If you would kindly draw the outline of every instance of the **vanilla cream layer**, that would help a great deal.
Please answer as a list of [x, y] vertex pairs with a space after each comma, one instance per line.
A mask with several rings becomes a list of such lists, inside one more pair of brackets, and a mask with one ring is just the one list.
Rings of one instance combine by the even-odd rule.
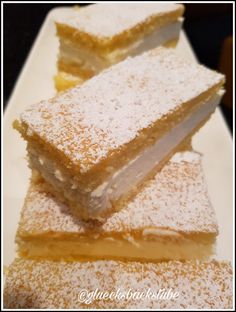
[[221, 90], [209, 100], [204, 103], [198, 108], [184, 119], [167, 133], [160, 138], [150, 147], [146, 149], [134, 159], [110, 176], [100, 185], [92, 191], [83, 190], [78, 183], [74, 181], [72, 177], [67, 174], [60, 169], [57, 163], [41, 154], [30, 146], [28, 148], [30, 159], [31, 167], [39, 171], [43, 178], [51, 184], [56, 189], [64, 191], [64, 196], [73, 201], [86, 206], [91, 215], [99, 215], [100, 212], [105, 211], [112, 207], [112, 203], [129, 193], [134, 188], [143, 181], [148, 174], [179, 145], [188, 135], [192, 131], [213, 112], [219, 103], [224, 92]]
[[138, 260], [149, 260], [156, 261], [166, 259], [178, 260], [199, 259], [206, 259], [214, 253], [214, 246], [213, 242], [203, 243], [189, 239], [180, 239], [180, 241], [172, 241], [171, 239], [147, 240], [142, 239], [135, 240], [130, 237], [127, 240], [117, 239], [110, 237], [91, 240], [82, 240], [78, 239], [73, 241], [60, 239], [60, 234], [57, 239], [49, 238], [42, 240], [35, 238], [27, 240], [18, 239], [19, 251], [21, 256], [28, 258], [64, 259], [69, 260], [77, 260], [81, 258], [117, 259]]
[[78, 64], [82, 68], [91, 70], [95, 72], [99, 72], [105, 68], [115, 63], [116, 63], [129, 56], [132, 56], [140, 54], [148, 50], [162, 45], [166, 43], [171, 40], [177, 39], [183, 23], [183, 18], [179, 18], [178, 21], [168, 25], [156, 30], [149, 35], [141, 39], [136, 41], [132, 44], [126, 47], [117, 49], [114, 51], [108, 54], [103, 58], [98, 55], [87, 50], [82, 48], [83, 47], [78, 48], [70, 41], [63, 38], [60, 39], [60, 51], [59, 58], [66, 62], [72, 62]]

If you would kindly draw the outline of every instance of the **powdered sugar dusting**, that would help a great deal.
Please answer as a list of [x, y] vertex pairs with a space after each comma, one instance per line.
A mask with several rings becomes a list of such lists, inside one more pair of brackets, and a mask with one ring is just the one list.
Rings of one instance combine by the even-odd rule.
[[188, 62], [179, 58], [171, 49], [159, 48], [136, 57], [127, 59], [87, 81], [83, 85], [72, 89], [48, 101], [43, 101], [32, 106], [21, 115], [21, 120], [27, 124], [31, 131], [39, 135], [45, 141], [45, 148], [50, 144], [65, 155], [69, 161], [79, 168], [82, 173], [86, 172], [103, 159], [110, 153], [136, 138], [143, 129], [150, 127], [164, 116], [179, 108], [182, 104], [191, 100], [223, 80], [224, 76], [197, 64]]
[[[233, 307], [232, 280], [232, 269], [229, 262], [218, 262], [214, 260], [207, 262], [192, 261], [182, 262], [174, 261], [158, 263], [159, 264], [131, 262], [126, 263], [117, 261], [75, 262], [68, 263], [63, 262], [38, 261], [17, 259], [11, 266], [6, 281], [4, 295], [4, 308], [11, 308], [108, 308], [136, 308], [185, 309], [189, 308], [196, 309], [228, 309]], [[111, 300], [97, 299], [89, 305], [79, 302], [78, 297], [81, 290], [85, 289], [89, 292], [95, 291], [96, 287], [100, 291], [119, 291], [145, 292], [149, 289], [153, 292], [157, 292], [161, 289], [177, 291], [179, 295], [178, 299], [164, 300], [159, 300], [149, 297], [145, 297], [137, 300], [133, 299], [129, 300], [122, 299]]]
[[80, 31], [91, 34], [98, 37], [107, 38], [112, 37], [130, 29], [139, 24], [144, 23], [152, 17], [160, 16], [161, 17], [167, 13], [170, 13], [182, 8], [182, 6], [177, 4], [151, 3], [146, 4], [142, 3], [122, 4], [112, 3], [114, 4], [97, 4], [88, 6], [79, 10], [75, 10], [62, 17], [57, 19], [56, 22], [70, 26]]
[[[215, 214], [208, 197], [206, 184], [202, 170], [201, 161], [201, 156], [193, 152], [177, 153], [172, 159], [139, 194], [120, 211], [115, 213], [102, 225], [98, 226], [91, 222], [85, 222], [74, 218], [66, 206], [58, 202], [55, 198], [41, 190], [40, 186], [32, 185], [28, 193], [22, 213], [19, 229], [20, 233], [36, 234], [51, 233], [78, 233], [89, 235], [90, 231], [95, 231], [102, 232], [109, 235], [110, 232], [123, 232], [141, 231], [148, 228], [158, 228], [187, 233], [209, 232], [217, 234], [217, 224]], [[176, 162], [172, 160], [176, 158], [181, 158], [187, 160], [183, 162]]]

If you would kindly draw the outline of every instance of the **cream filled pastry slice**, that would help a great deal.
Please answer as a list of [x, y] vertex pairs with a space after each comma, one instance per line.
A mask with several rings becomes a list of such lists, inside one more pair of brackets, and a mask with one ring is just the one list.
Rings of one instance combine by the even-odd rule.
[[39, 172], [48, 184], [48, 189], [70, 207], [74, 214], [84, 219], [105, 219], [112, 213], [122, 208], [125, 201], [131, 198], [141, 189], [147, 179], [154, 175], [175, 152], [180, 149], [207, 120], [214, 111], [221, 98], [222, 93], [220, 89], [224, 82], [224, 76], [203, 66], [183, 60], [177, 56], [173, 49], [158, 48], [127, 60], [113, 66], [87, 81], [82, 85], [74, 88], [49, 100], [40, 102], [28, 108], [14, 124], [28, 143], [29, 160], [31, 168]]
[[201, 156], [197, 153], [188, 151], [175, 154], [165, 166], [145, 187], [139, 194], [120, 211], [115, 213], [102, 224], [93, 221], [85, 222], [73, 217], [67, 207], [59, 202], [51, 195], [45, 191], [44, 181], [32, 181], [22, 212], [16, 238], [19, 255], [25, 258], [63, 260], [104, 259], [121, 259], [125, 260], [154, 261], [173, 259], [178, 259], [182, 260], [199, 258], [204, 259], [214, 254], [214, 244], [218, 229], [214, 211], [208, 198], [207, 189], [201, 165]]
[[83, 8], [71, 10], [62, 17], [56, 19], [56, 23], [57, 35], [59, 39], [58, 73], [55, 79], [55, 85], [58, 91], [64, 90], [84, 81], [108, 67], [119, 62], [129, 56], [138, 54], [161, 45], [169, 46], [173, 46], [177, 43], [183, 20], [182, 15], [184, 10], [184, 6], [179, 4], [159, 3], [142, 3], [116, 4], [118, 3], [109, 4], [102, 3], [87, 6]]
[[3, 299], [5, 309], [24, 308], [33, 309], [110, 309], [180, 309], [233, 309], [233, 274], [231, 264], [227, 261], [188, 261], [184, 262], [174, 261], [155, 264], [149, 263], [111, 261], [79, 262], [69, 262], [41, 261], [16, 259], [9, 268], [7, 273]]

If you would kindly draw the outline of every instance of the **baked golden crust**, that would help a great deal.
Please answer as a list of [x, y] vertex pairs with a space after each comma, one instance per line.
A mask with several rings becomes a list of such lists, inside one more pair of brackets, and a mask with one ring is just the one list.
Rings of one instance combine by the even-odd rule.
[[[104, 261], [88, 262], [61, 262], [39, 261], [16, 259], [9, 268], [4, 289], [4, 308], [49, 308], [53, 309], [91, 308], [130, 308], [188, 309], [228, 309], [233, 308], [232, 269], [229, 262], [213, 260], [209, 262], [190, 261], [184, 262], [173, 261], [156, 264], [150, 263]], [[98, 291], [111, 293], [119, 291], [128, 293], [129, 289], [133, 292], [143, 292], [147, 294], [148, 290], [157, 295], [159, 290], [163, 289], [167, 292], [170, 288], [174, 292], [178, 292], [179, 296], [175, 299], [167, 300], [159, 299], [144, 295], [141, 299], [134, 298], [118, 300], [116, 296], [109, 300], [99, 297], [93, 297], [92, 292]], [[83, 296], [82, 291], [88, 294], [92, 300], [85, 303], [82, 299], [90, 299]]]
[[84, 80], [83, 81], [80, 77], [71, 75], [66, 72], [60, 71], [54, 77], [54, 81], [55, 87], [58, 92], [64, 91], [77, 85], [82, 84]]

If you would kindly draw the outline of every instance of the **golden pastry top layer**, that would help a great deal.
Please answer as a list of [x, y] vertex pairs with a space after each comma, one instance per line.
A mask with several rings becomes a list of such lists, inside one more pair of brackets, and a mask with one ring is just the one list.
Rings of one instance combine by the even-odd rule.
[[[232, 269], [229, 262], [212, 260], [208, 262], [192, 261], [181, 262], [177, 261], [162, 262], [157, 264], [148, 263], [110, 261], [80, 262], [66, 262], [40, 261], [16, 259], [10, 267], [6, 279], [4, 294], [4, 308], [108, 308], [139, 308], [182, 309], [186, 308], [199, 309], [219, 309], [232, 308]], [[81, 303], [83, 298], [89, 301], [89, 297], [83, 297], [82, 290], [89, 293], [97, 291], [102, 292], [126, 292], [130, 289], [132, 293], [137, 292], [153, 292], [157, 295], [158, 291], [162, 289], [180, 293], [177, 299], [154, 299], [144, 295], [141, 299], [130, 298], [130, 300], [118, 299], [109, 300], [103, 299], [91, 300], [91, 304]]]
[[117, 3], [109, 4], [104, 3], [102, 4], [98, 4], [87, 6], [86, 7], [71, 11], [68, 15], [64, 15], [63, 17], [57, 18], [56, 22], [70, 26], [78, 30], [92, 35], [98, 37], [110, 38], [134, 27], [138, 24], [147, 23], [149, 19], [153, 19], [157, 16], [161, 17], [169, 13], [178, 11], [180, 16], [183, 11], [183, 5], [165, 3], [147, 3], [137, 4], [132, 3], [124, 4]]
[[37, 141], [50, 153], [54, 153], [65, 162], [80, 174], [86, 173], [108, 158], [122, 150], [136, 139], [140, 140], [144, 131], [157, 127], [158, 122], [178, 109], [183, 107], [187, 107], [190, 101], [214, 87], [219, 87], [224, 81], [223, 75], [195, 63], [189, 62], [177, 56], [174, 50], [162, 48], [158, 48], [133, 58], [128, 59], [111, 67], [83, 84], [53, 98], [33, 105], [23, 112], [19, 121], [15, 121], [15, 126], [28, 141]]
[[179, 4], [148, 3], [148, 4], [141, 3], [137, 4], [114, 4], [97, 4], [88, 6], [80, 9], [67, 11], [69, 12], [63, 16], [56, 19], [57, 35], [75, 43], [91, 50], [96, 53], [105, 53], [120, 47], [131, 43], [150, 33], [160, 27], [175, 21], [180, 17], [181, 17], [184, 11], [184, 6]]
[[87, 222], [76, 219], [71, 215], [68, 208], [60, 203], [53, 197], [42, 189], [42, 185], [32, 184], [28, 192], [22, 212], [21, 218], [18, 231], [18, 235], [45, 235], [49, 232], [51, 236], [59, 234], [66, 234], [74, 236], [79, 235], [92, 235], [97, 234], [93, 237], [105, 236], [112, 232], [113, 235], [127, 233], [139, 237], [153, 235], [177, 237], [182, 234], [208, 233], [216, 235], [218, 230], [215, 214], [208, 197], [206, 184], [203, 173], [201, 163], [201, 157], [198, 153], [192, 152], [184, 152], [175, 154], [172, 158], [165, 166], [133, 200], [128, 203], [126, 207], [108, 218], [104, 224], [96, 224], [91, 221]]

